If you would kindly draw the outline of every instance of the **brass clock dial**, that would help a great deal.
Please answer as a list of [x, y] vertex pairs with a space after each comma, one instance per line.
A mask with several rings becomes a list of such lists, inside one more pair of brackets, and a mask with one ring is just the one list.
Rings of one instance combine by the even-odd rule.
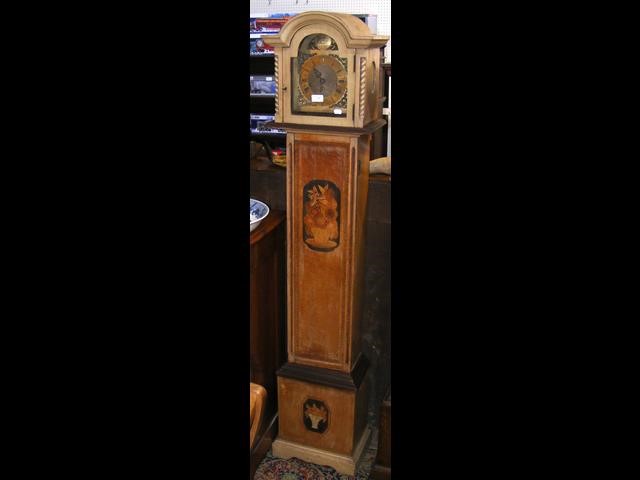
[[346, 117], [348, 98], [348, 59], [340, 55], [340, 51], [334, 39], [327, 35], [319, 33], [305, 37], [300, 45], [297, 57], [291, 58], [292, 82], [293, 87], [291, 92], [292, 112], [298, 114], [309, 115]]
[[312, 105], [327, 107], [333, 106], [339, 103], [345, 95], [347, 87], [347, 72], [343, 65], [337, 57], [332, 55], [315, 55], [305, 60], [300, 69], [299, 86], [300, 92], [306, 101]]

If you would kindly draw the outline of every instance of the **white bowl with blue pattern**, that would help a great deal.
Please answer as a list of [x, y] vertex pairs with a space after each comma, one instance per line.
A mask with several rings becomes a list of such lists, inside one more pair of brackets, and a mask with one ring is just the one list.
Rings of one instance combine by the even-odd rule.
[[269, 212], [269, 207], [264, 203], [255, 199], [250, 198], [250, 233], [268, 216]]

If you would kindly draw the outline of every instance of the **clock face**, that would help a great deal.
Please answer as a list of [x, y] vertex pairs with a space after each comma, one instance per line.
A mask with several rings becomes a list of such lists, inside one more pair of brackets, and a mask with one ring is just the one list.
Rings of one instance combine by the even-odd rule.
[[309, 58], [302, 64], [299, 79], [299, 89], [306, 102], [315, 105], [323, 107], [330, 107], [339, 103], [345, 95], [347, 87], [347, 74], [343, 65], [337, 57], [330, 55], [316, 55]]
[[293, 81], [292, 96], [292, 111], [296, 114], [346, 117], [346, 112], [348, 91], [347, 87], [348, 81], [347, 59], [340, 56], [338, 47], [333, 38], [323, 34], [314, 34], [305, 38], [300, 45], [297, 58], [292, 58], [292, 77]]

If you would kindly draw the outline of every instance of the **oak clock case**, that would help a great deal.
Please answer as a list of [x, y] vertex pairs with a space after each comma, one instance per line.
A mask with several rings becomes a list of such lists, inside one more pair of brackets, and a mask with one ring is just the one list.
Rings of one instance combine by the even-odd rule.
[[273, 46], [276, 83], [275, 120], [271, 126], [286, 130], [287, 154], [287, 362], [278, 372], [279, 434], [271, 449], [276, 457], [295, 457], [318, 464], [330, 465], [343, 474], [354, 475], [371, 432], [367, 424], [368, 384], [368, 361], [362, 353], [360, 323], [364, 277], [364, 246], [370, 148], [373, 133], [383, 126], [380, 85], [376, 84], [382, 49], [389, 37], [375, 36], [359, 18], [350, 15], [325, 12], [305, 12], [290, 19], [276, 36], [269, 36], [269, 44]]

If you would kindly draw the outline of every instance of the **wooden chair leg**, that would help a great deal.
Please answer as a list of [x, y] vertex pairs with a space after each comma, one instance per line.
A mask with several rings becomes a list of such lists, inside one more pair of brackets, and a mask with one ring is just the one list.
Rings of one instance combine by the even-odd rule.
[[260, 385], [250, 383], [250, 425], [251, 423], [250, 432], [250, 447], [253, 447], [256, 435], [263, 420], [266, 403], [267, 393], [265, 389]]

